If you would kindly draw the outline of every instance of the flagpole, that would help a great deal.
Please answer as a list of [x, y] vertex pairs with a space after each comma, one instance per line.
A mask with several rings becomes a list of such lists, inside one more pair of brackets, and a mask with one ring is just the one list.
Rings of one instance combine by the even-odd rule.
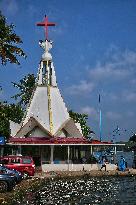
[[99, 124], [100, 128], [100, 141], [102, 141], [102, 113], [100, 109], [100, 126]]
[[99, 130], [100, 134], [99, 132], [100, 136], [100, 141], [102, 141], [102, 117], [101, 104], [100, 93], [99, 95]]

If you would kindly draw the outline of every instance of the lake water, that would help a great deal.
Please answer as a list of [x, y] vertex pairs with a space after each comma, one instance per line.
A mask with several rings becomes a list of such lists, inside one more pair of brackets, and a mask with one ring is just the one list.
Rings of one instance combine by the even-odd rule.
[[50, 204], [55, 205], [136, 205], [136, 178], [135, 176], [125, 177], [112, 177], [108, 176], [108, 177], [104, 176], [106, 177], [90, 177], [71, 179], [64, 179], [56, 180], [52, 179], [52, 180], [45, 181], [45, 183], [41, 189], [31, 195], [31, 199], [27, 199], [27, 202], [24, 201], [19, 204], [40, 205], [46, 205]]

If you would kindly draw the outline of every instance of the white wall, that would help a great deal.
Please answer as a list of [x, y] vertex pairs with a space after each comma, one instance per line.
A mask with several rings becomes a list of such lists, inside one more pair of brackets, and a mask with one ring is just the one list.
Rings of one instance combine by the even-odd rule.
[[31, 137], [47, 137], [49, 136], [38, 127], [37, 127], [35, 128], [31, 131], [31, 132], [29, 136], [29, 137], [33, 136]]
[[[51, 171], [69, 171], [67, 170], [72, 171], [82, 171], [84, 166], [84, 170], [90, 171], [93, 170], [100, 170], [101, 165], [99, 164], [83, 164], [85, 165], [81, 164], [68, 164], [70, 165], [66, 164], [43, 164], [42, 167], [42, 171], [46, 172]], [[107, 164], [106, 167], [107, 170], [116, 170], [117, 168], [117, 166], [113, 164]], [[104, 171], [104, 168], [103, 169]]]

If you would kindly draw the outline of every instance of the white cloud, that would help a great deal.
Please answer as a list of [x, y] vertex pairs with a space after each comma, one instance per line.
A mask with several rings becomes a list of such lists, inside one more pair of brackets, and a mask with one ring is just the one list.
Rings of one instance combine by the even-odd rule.
[[132, 51], [128, 50], [126, 50], [122, 55], [122, 56], [125, 61], [124, 63], [129, 63], [127, 64], [133, 65], [134, 64], [135, 66], [136, 62], [136, 53]]
[[116, 101], [120, 100], [124, 89], [124, 85], [129, 88], [129, 93], [127, 99], [127, 101], [135, 101], [135, 95], [132, 91], [132, 85], [135, 85], [136, 83], [134, 76], [136, 76], [136, 52], [130, 50], [120, 51], [120, 49], [115, 46], [112, 46], [103, 56], [102, 60], [97, 61], [96, 65], [93, 67], [91, 69], [89, 65], [85, 65], [84, 71], [87, 75], [86, 76], [86, 80], [82, 80], [79, 84], [74, 84], [67, 88], [68, 92], [72, 95], [85, 95], [89, 93], [93, 94], [93, 91], [101, 92], [105, 92], [109, 100]]
[[128, 50], [126, 50], [123, 52], [122, 52], [117, 49], [115, 49], [115, 54], [112, 49], [112, 51], [110, 54], [109, 50], [107, 55], [106, 53], [107, 58], [106, 56], [105, 62], [99, 61], [97, 63], [95, 67], [89, 70], [90, 78], [96, 80], [94, 81], [103, 80], [108, 80], [112, 81], [113, 80], [120, 80], [127, 79], [130, 77], [132, 77], [135, 72], [136, 60], [136, 52]]
[[85, 81], [80, 81], [80, 84], [74, 85], [71, 86], [67, 88], [67, 92], [68, 90], [70, 94], [75, 95], [82, 95], [92, 92], [94, 88], [94, 84], [90, 82], [88, 82], [84, 80]]
[[131, 92], [127, 91], [123, 93], [123, 97], [122, 97], [125, 101], [130, 102], [136, 102], [136, 92]]
[[136, 102], [136, 92], [132, 91], [130, 87], [129, 90], [125, 91], [127, 90], [123, 91], [123, 87], [122, 90], [120, 92], [116, 93], [115, 94], [113, 90], [113, 93], [105, 93], [105, 96], [108, 100], [116, 102], [115, 101], [117, 102], [115, 103], [120, 102], [131, 103]]
[[109, 111], [106, 113], [106, 117], [111, 120], [117, 120], [121, 119], [122, 116], [118, 113], [112, 111]]
[[81, 113], [87, 114], [92, 118], [96, 120], [98, 120], [98, 113], [95, 108], [88, 106], [84, 106], [86, 107], [82, 107], [80, 110]]
[[131, 73], [127, 70], [123, 70], [118, 68], [117, 70], [116, 65], [117, 64], [111, 63], [106, 63], [105, 65], [97, 64], [97, 67], [96, 65], [95, 69], [90, 70], [90, 76], [91, 78], [95, 78], [95, 80], [102, 80], [106, 79], [107, 81], [107, 79], [112, 80], [113, 78], [115, 79], [119, 79], [119, 80], [123, 78], [123, 79], [127, 77], [129, 77], [127, 76]]

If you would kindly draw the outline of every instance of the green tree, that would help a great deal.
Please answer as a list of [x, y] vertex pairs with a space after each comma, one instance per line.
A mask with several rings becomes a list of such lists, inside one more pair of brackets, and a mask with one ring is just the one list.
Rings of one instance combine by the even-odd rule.
[[87, 122], [88, 116], [87, 114], [81, 114], [74, 112], [71, 110], [69, 112], [70, 117], [75, 121], [73, 122], [80, 123], [81, 129], [84, 137], [88, 138], [89, 134], [94, 133], [93, 130], [92, 132], [89, 126], [87, 126]]
[[22, 43], [22, 42], [21, 38], [17, 35], [15, 33], [13, 29], [14, 29], [14, 25], [12, 24], [9, 25], [7, 24], [5, 16], [2, 15], [1, 10], [0, 13], [0, 55], [2, 64], [5, 65], [9, 61], [10, 63], [14, 63], [19, 65], [20, 64], [17, 58], [17, 56], [19, 56], [26, 57], [26, 56], [22, 49], [16, 46], [18, 44]]
[[14, 98], [16, 100], [18, 100], [19, 98], [18, 104], [25, 107], [28, 103], [31, 97], [33, 91], [35, 87], [35, 82], [36, 76], [35, 78], [34, 74], [29, 74], [26, 76], [17, 83], [12, 82], [13, 86], [19, 89], [20, 92], [17, 94], [11, 97]]
[[23, 115], [23, 108], [22, 110], [21, 106], [13, 104], [7, 104], [7, 102], [0, 102], [0, 135], [3, 135], [7, 137], [8, 138], [10, 134], [9, 121], [9, 120], [13, 121], [17, 123], [20, 123], [22, 119]]
[[136, 142], [136, 134], [134, 134], [130, 137], [129, 141]]
[[[125, 141], [125, 145], [123, 148], [123, 151], [129, 151], [134, 149], [132, 148], [136, 146], [136, 134], [133, 134], [129, 139], [126, 143]], [[119, 144], [124, 143], [124, 142], [118, 142]]]

